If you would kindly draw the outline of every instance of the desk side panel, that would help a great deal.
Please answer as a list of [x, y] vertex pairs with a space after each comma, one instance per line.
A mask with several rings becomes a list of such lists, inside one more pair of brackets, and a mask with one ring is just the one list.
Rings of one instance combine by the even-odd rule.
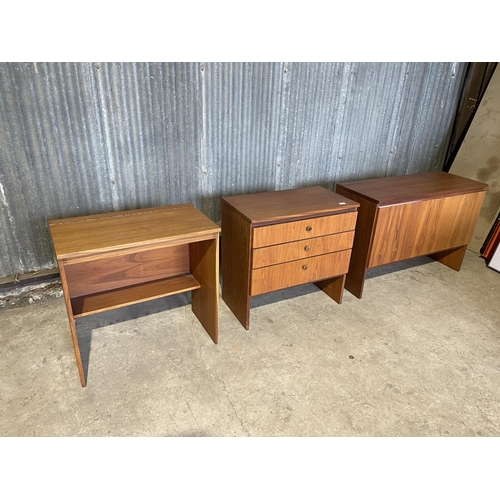
[[191, 273], [200, 285], [200, 288], [192, 291], [192, 310], [216, 345], [218, 342], [218, 336], [219, 286], [219, 234], [215, 238], [207, 240], [191, 243], [189, 253]]
[[60, 274], [64, 297], [68, 318], [75, 354], [79, 374], [82, 387], [85, 387], [87, 382], [82, 360], [78, 337], [76, 327], [74, 315], [69, 292], [67, 279], [65, 269], [65, 265], [63, 261], [59, 259], [58, 264]]

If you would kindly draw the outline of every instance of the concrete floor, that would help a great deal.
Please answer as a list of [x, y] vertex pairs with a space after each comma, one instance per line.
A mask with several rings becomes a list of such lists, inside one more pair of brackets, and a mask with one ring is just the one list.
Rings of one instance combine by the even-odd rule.
[[215, 346], [191, 311], [188, 293], [83, 318], [76, 322], [88, 368], [88, 387], [81, 388], [63, 300], [60, 296], [39, 304], [0, 310], [0, 436], [500, 436], [500, 274], [488, 268], [476, 254], [467, 251], [462, 270], [458, 273], [426, 257], [371, 270], [365, 286], [365, 295], [360, 301], [345, 290], [343, 305], [338, 305], [312, 284], [256, 298], [252, 302], [250, 330], [246, 332], [221, 299], [220, 304], [220, 343]]

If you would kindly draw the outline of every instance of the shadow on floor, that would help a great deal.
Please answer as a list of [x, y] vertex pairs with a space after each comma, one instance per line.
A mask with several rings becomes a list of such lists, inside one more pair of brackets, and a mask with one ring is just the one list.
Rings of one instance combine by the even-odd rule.
[[[251, 309], [257, 308], [262, 306], [269, 305], [290, 299], [308, 295], [319, 291], [319, 288], [312, 283], [301, 285], [283, 290], [272, 292], [251, 298]], [[367, 270], [366, 279], [374, 278], [404, 270], [422, 266], [436, 261], [427, 256], [423, 256], [408, 260], [382, 266]]]
[[286, 300], [308, 295], [320, 291], [320, 289], [311, 283], [297, 286], [283, 290], [272, 292], [254, 297], [251, 300], [251, 309], [280, 302]]
[[190, 292], [186, 292], [180, 294], [154, 299], [149, 301], [95, 314], [76, 319], [76, 325], [78, 338], [85, 378], [87, 381], [90, 355], [92, 344], [92, 337], [93, 331], [103, 326], [120, 323], [162, 312], [186, 306], [191, 303], [191, 296]]
[[432, 263], [436, 261], [430, 257], [426, 256], [418, 257], [411, 259], [394, 263], [388, 264], [378, 267], [367, 270], [366, 279], [369, 279], [393, 273], [400, 271], [422, 266], [426, 264]]

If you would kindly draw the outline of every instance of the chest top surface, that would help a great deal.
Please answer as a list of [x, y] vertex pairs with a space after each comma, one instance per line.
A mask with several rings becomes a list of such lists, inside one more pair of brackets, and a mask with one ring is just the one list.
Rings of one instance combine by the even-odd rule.
[[488, 186], [487, 184], [444, 172], [428, 172], [430, 173], [415, 174], [341, 183], [337, 184], [349, 192], [356, 193], [382, 206], [401, 203], [476, 192], [485, 190]]
[[327, 189], [320, 186], [309, 187], [287, 190], [230, 196], [222, 198], [222, 202], [231, 206], [252, 224], [263, 224], [275, 221], [296, 220], [302, 218], [312, 217], [352, 211], [356, 210], [359, 204]]
[[191, 204], [175, 205], [141, 209], [54, 220], [48, 221], [57, 257], [62, 257], [123, 248], [127, 247], [172, 240], [177, 238], [216, 233], [220, 231], [220, 227], [213, 222]]

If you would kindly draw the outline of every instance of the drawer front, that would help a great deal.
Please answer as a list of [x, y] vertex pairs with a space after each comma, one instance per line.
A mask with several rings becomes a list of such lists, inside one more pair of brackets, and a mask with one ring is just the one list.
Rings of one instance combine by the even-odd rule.
[[259, 268], [300, 259], [308, 258], [328, 253], [351, 249], [354, 237], [354, 231], [349, 231], [320, 237], [254, 249], [253, 253], [252, 268]]
[[357, 211], [297, 221], [253, 228], [253, 240], [252, 247], [256, 248], [299, 240], [307, 239], [330, 234], [354, 230], [357, 216]]
[[294, 261], [267, 267], [252, 270], [251, 289], [251, 296], [257, 295], [286, 288], [297, 285], [318, 281], [347, 273], [349, 266], [351, 249]]

